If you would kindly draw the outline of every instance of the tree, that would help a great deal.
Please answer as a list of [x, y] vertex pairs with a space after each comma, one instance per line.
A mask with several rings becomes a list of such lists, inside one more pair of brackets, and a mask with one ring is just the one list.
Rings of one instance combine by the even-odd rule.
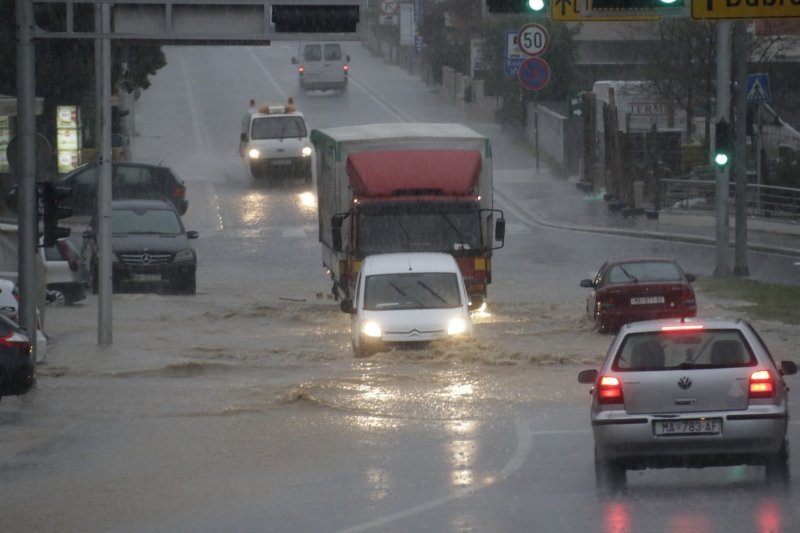
[[[500, 119], [513, 120], [524, 119], [526, 103], [536, 98], [540, 100], [564, 100], [572, 92], [573, 70], [577, 55], [573, 39], [580, 30], [579, 26], [550, 23], [550, 18], [526, 15], [481, 18], [483, 0], [444, 0], [430, 4], [420, 27], [419, 33], [425, 43], [435, 82], [441, 82], [441, 66], [449, 66], [462, 73], [469, 72], [470, 64], [471, 38], [483, 39], [482, 58], [485, 70], [475, 75], [485, 80], [486, 93], [503, 97], [503, 106], [500, 113]], [[507, 31], [517, 31], [532, 20], [543, 25], [548, 31], [550, 38], [550, 46], [544, 57], [551, 67], [552, 74], [548, 86], [543, 90], [533, 93], [523, 90], [517, 78], [505, 74], [505, 47]]]
[[716, 24], [712, 22], [702, 22], [679, 18], [665, 18], [655, 24], [633, 26], [636, 38], [646, 37], [659, 43], [657, 48], [641, 47], [642, 50], [652, 51], [652, 55], [644, 56], [645, 64], [644, 69], [648, 90], [657, 94], [664, 100], [676, 105], [686, 112], [686, 136], [691, 139], [695, 133], [692, 129], [695, 115], [698, 108], [703, 110], [706, 118], [703, 139], [709, 139], [710, 121], [714, 114], [714, 105], [716, 94]]
[[[44, 98], [44, 112], [36, 128], [49, 139], [55, 138], [55, 109], [57, 105], [79, 105], [95, 92], [94, 60], [94, 41], [90, 39], [43, 39], [35, 43], [35, 80], [37, 96]], [[124, 80], [124, 88], [130, 90], [134, 87], [148, 88], [150, 84], [149, 78], [167, 63], [159, 45], [128, 45], [113, 43], [112, 48], [112, 85], [117, 88]], [[15, 0], [0, 0], [0, 94], [16, 95], [17, 66], [16, 57], [16, 19]], [[46, 29], [59, 29], [65, 20], [63, 4], [36, 4], [35, 19], [37, 26]], [[94, 10], [91, 4], [75, 4], [75, 32], [90, 31], [94, 24]], [[122, 63], [127, 61], [127, 71], [123, 72]]]

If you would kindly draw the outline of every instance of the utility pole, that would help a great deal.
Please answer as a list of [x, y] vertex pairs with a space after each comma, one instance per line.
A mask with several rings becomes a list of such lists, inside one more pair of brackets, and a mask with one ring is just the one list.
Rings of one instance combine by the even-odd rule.
[[[730, 93], [731, 71], [731, 20], [722, 20], [716, 23], [717, 64], [716, 89], [717, 94], [716, 109], [717, 121], [724, 119], [730, 123]], [[716, 209], [717, 216], [716, 223], [716, 267], [714, 273], [715, 277], [730, 277], [729, 254], [729, 232], [728, 203], [729, 189], [728, 166], [721, 167], [717, 166]]]
[[[733, 156], [733, 168], [735, 179], [735, 246], [733, 276], [749, 277], [749, 271], [747, 259], [747, 193], [746, 144], [747, 98], [746, 94], [747, 74], [747, 66], [749, 54], [745, 21], [737, 20], [734, 24], [734, 80], [735, 94], [734, 103], [735, 115], [734, 120], [735, 126], [734, 130], [735, 138]], [[760, 158], [760, 153], [755, 155]]]
[[37, 286], [36, 250], [38, 243], [38, 213], [36, 197], [36, 159], [35, 154], [36, 142], [35, 105], [35, 50], [32, 32], [34, 24], [32, 4], [26, 0], [16, 0], [17, 45], [16, 50], [17, 72], [17, 104], [19, 144], [18, 173], [18, 270], [19, 276], [18, 282], [21, 290], [20, 317], [21, 326], [28, 331], [36, 364], [36, 343], [37, 319], [36, 315], [37, 295]]

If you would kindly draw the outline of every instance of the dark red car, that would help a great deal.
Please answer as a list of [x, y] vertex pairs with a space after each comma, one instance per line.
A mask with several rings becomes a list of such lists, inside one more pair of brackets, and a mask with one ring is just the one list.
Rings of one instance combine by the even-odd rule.
[[695, 293], [691, 284], [695, 279], [694, 275], [685, 273], [681, 267], [671, 258], [657, 257], [636, 257], [611, 260], [603, 264], [594, 279], [583, 279], [579, 286], [593, 289], [587, 298], [586, 309], [588, 319], [593, 320], [598, 331], [602, 333], [615, 332], [624, 324], [637, 321], [666, 318], [695, 317], [697, 312]]

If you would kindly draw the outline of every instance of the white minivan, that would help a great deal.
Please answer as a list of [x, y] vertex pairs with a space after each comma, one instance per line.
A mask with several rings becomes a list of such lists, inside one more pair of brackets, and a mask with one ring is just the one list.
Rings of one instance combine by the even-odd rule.
[[470, 336], [474, 332], [470, 314], [468, 297], [462, 275], [453, 256], [445, 253], [388, 253], [368, 256], [364, 259], [359, 272], [353, 299], [343, 299], [340, 305], [342, 310], [352, 315], [351, 331], [353, 351], [358, 358], [397, 347], [415, 347], [436, 340], [460, 336]]
[[341, 43], [337, 42], [309, 42], [300, 44], [297, 56], [292, 58], [292, 63], [297, 65], [300, 86], [304, 91], [311, 90], [327, 90], [331, 89], [344, 91], [347, 86], [350, 56], [344, 53]]

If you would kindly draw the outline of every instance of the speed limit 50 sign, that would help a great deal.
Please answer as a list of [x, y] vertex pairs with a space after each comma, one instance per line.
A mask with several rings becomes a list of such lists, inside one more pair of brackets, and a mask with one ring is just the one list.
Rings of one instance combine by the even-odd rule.
[[518, 46], [524, 53], [530, 56], [537, 56], [543, 54], [547, 49], [549, 45], [549, 36], [546, 30], [541, 24], [531, 23], [522, 27], [518, 34]]

